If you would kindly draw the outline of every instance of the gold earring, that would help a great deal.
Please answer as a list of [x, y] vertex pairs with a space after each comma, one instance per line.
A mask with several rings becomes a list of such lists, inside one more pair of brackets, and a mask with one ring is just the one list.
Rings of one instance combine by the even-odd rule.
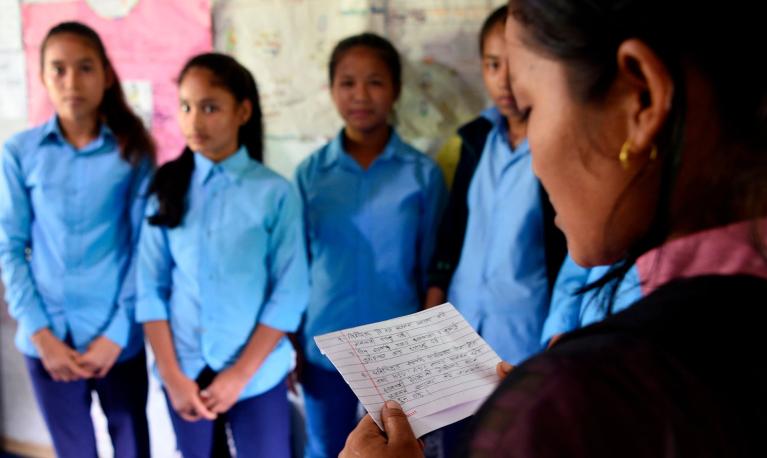
[[620, 151], [619, 156], [619, 160], [624, 170], [628, 170], [630, 166], [629, 159], [629, 152], [630, 144], [628, 139], [623, 145]]
[[658, 156], [657, 146], [653, 145], [649, 158], [652, 161], [656, 160]]

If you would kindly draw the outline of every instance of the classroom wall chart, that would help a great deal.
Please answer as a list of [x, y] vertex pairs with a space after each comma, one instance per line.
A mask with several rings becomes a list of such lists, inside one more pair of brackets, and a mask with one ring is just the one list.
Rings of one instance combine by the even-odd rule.
[[0, 45], [0, 116], [2, 120], [26, 117], [26, 86], [24, 78], [25, 67], [21, 36], [20, 6], [17, 0], [0, 0]]
[[327, 61], [334, 45], [344, 37], [367, 30], [381, 34], [391, 39], [400, 51], [404, 62], [403, 92], [396, 108], [396, 123], [401, 135], [416, 146], [431, 153], [464, 122], [474, 117], [485, 104], [478, 53], [478, 34], [484, 17], [504, 1], [474, 0], [230, 0], [217, 2], [213, 10], [215, 48], [235, 55], [253, 72], [258, 82], [265, 114], [267, 162], [285, 175], [290, 175], [297, 163], [339, 131], [342, 124], [334, 109], [328, 90]]
[[73, 0], [50, 3], [22, 3], [23, 38], [29, 93], [29, 120], [33, 125], [45, 121], [53, 112], [40, 80], [39, 49], [46, 32], [52, 25], [67, 20], [79, 20], [93, 27], [100, 35], [123, 83], [132, 106], [151, 128], [159, 147], [159, 158], [165, 160], [174, 157], [182, 150], [183, 142], [175, 121], [177, 98], [174, 78], [186, 60], [196, 53], [212, 50], [210, 5], [208, 0], [112, 1]]
[[[39, 80], [39, 44], [49, 26], [59, 21], [73, 19], [84, 21], [101, 33], [120, 73], [131, 104], [152, 129], [160, 147], [161, 162], [177, 156], [183, 144], [175, 123], [176, 93], [174, 78], [187, 56], [212, 48], [233, 54], [254, 73], [260, 88], [266, 128], [266, 163], [289, 177], [297, 163], [338, 132], [342, 124], [331, 103], [327, 80], [327, 60], [335, 42], [349, 35], [369, 30], [389, 37], [402, 53], [404, 68], [404, 89], [396, 108], [396, 125], [404, 139], [431, 154], [462, 123], [472, 118], [486, 103], [481, 80], [477, 35], [483, 18], [503, 0], [63, 0], [0, 0], [4, 12], [0, 52], [0, 117], [26, 119], [28, 124], [38, 124], [52, 113]], [[2, 140], [11, 132], [1, 131]], [[23, 44], [24, 59], [18, 49]]]

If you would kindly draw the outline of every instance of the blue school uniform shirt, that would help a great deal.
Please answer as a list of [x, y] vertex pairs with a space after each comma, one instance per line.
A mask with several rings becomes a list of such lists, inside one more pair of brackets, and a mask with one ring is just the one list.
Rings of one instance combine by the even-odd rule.
[[[602, 320], [606, 317], [609, 289], [595, 290], [590, 290], [580, 294], [576, 294], [579, 289], [600, 279], [609, 271], [610, 266], [600, 266], [592, 268], [585, 268], [578, 265], [568, 255], [561, 268], [553, 291], [549, 315], [545, 321], [541, 340], [543, 345], [547, 345], [552, 337], [577, 329]], [[636, 266], [634, 264], [619, 284], [612, 306], [614, 314], [627, 308], [642, 297], [641, 286]]]
[[[171, 329], [179, 365], [186, 376], [194, 380], [205, 366], [219, 372], [235, 362], [259, 323], [286, 332], [294, 332], [306, 307], [308, 292], [308, 272], [302, 228], [300, 200], [289, 182], [249, 157], [245, 147], [241, 147], [236, 153], [217, 164], [198, 154], [194, 154], [194, 168], [187, 196], [187, 207], [181, 225], [171, 229], [145, 222], [139, 246], [137, 319], [141, 322], [168, 320]], [[241, 393], [240, 399], [264, 393], [281, 382], [293, 367], [294, 352], [287, 338], [282, 338]], [[151, 197], [147, 209], [147, 216], [155, 215], [158, 207], [156, 197]]]
[[324, 333], [413, 313], [420, 309], [426, 285], [426, 273], [433, 250], [437, 225], [446, 200], [446, 189], [441, 171], [432, 160], [401, 140], [394, 129], [384, 150], [365, 171], [343, 148], [343, 130], [329, 143], [302, 162], [296, 171], [296, 180], [304, 205], [312, 287], [310, 300], [301, 335], [306, 358], [314, 364], [333, 371], [333, 366], [315, 345], [313, 337]]
[[33, 334], [47, 326], [60, 340], [69, 340], [76, 350], [84, 352], [94, 338], [104, 335], [122, 348], [120, 361], [134, 356], [143, 348], [143, 334], [134, 319], [135, 289], [132, 256], [138, 238], [145, 201], [144, 197], [152, 166], [149, 158], [134, 167], [121, 158], [117, 139], [108, 126], [102, 124], [97, 138], [81, 149], [76, 149], [65, 139], [55, 115], [46, 123], [11, 137], [3, 147], [0, 180], [0, 266], [10, 313], [18, 322], [15, 344], [25, 355], [39, 357], [30, 339]]
[[507, 122], [496, 108], [490, 108], [482, 113], [493, 125], [471, 182], [467, 198], [469, 214], [461, 257], [448, 290], [448, 298], [496, 352], [506, 361], [517, 364], [539, 350], [541, 330], [548, 311], [549, 294], [544, 244], [544, 224], [540, 185], [532, 170], [530, 150], [526, 139], [514, 150], [509, 143]]

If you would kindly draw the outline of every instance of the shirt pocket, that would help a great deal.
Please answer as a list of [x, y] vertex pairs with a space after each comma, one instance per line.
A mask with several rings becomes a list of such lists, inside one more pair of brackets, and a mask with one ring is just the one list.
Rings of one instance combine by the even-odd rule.
[[360, 219], [360, 208], [349, 195], [349, 193], [328, 189], [316, 192], [309, 199], [306, 205], [306, 235], [309, 241], [330, 241], [338, 238], [349, 240], [355, 237]]
[[78, 196], [83, 206], [83, 216], [89, 221], [116, 224], [120, 223], [129, 224], [128, 220], [122, 220], [127, 214], [124, 210], [129, 206], [130, 192], [135, 173], [127, 163], [120, 161], [115, 161], [102, 169], [94, 168], [89, 169], [81, 175], [86, 177], [87, 183], [79, 191]]
[[241, 274], [247, 274], [264, 269], [270, 247], [271, 229], [276, 215], [270, 215], [265, 203], [261, 205], [233, 195], [231, 198], [221, 202], [217, 212], [215, 221], [210, 221], [211, 232], [209, 238], [211, 245], [211, 256], [218, 258], [220, 265], [225, 267], [232, 275]]

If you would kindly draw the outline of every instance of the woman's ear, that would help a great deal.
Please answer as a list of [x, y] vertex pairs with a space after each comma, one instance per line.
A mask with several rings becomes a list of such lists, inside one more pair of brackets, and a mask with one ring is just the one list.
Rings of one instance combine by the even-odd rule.
[[240, 112], [238, 113], [240, 120], [240, 126], [245, 125], [250, 119], [252, 115], [253, 111], [253, 105], [251, 101], [246, 99], [241, 102], [238, 111]]
[[617, 78], [622, 81], [625, 89], [625, 107], [628, 113], [627, 122], [628, 140], [630, 144], [630, 154], [645, 155], [654, 148], [656, 140], [667, 120], [671, 110], [674, 89], [674, 83], [670, 71], [654, 51], [643, 42], [637, 39], [629, 39], [621, 44], [617, 53]]

